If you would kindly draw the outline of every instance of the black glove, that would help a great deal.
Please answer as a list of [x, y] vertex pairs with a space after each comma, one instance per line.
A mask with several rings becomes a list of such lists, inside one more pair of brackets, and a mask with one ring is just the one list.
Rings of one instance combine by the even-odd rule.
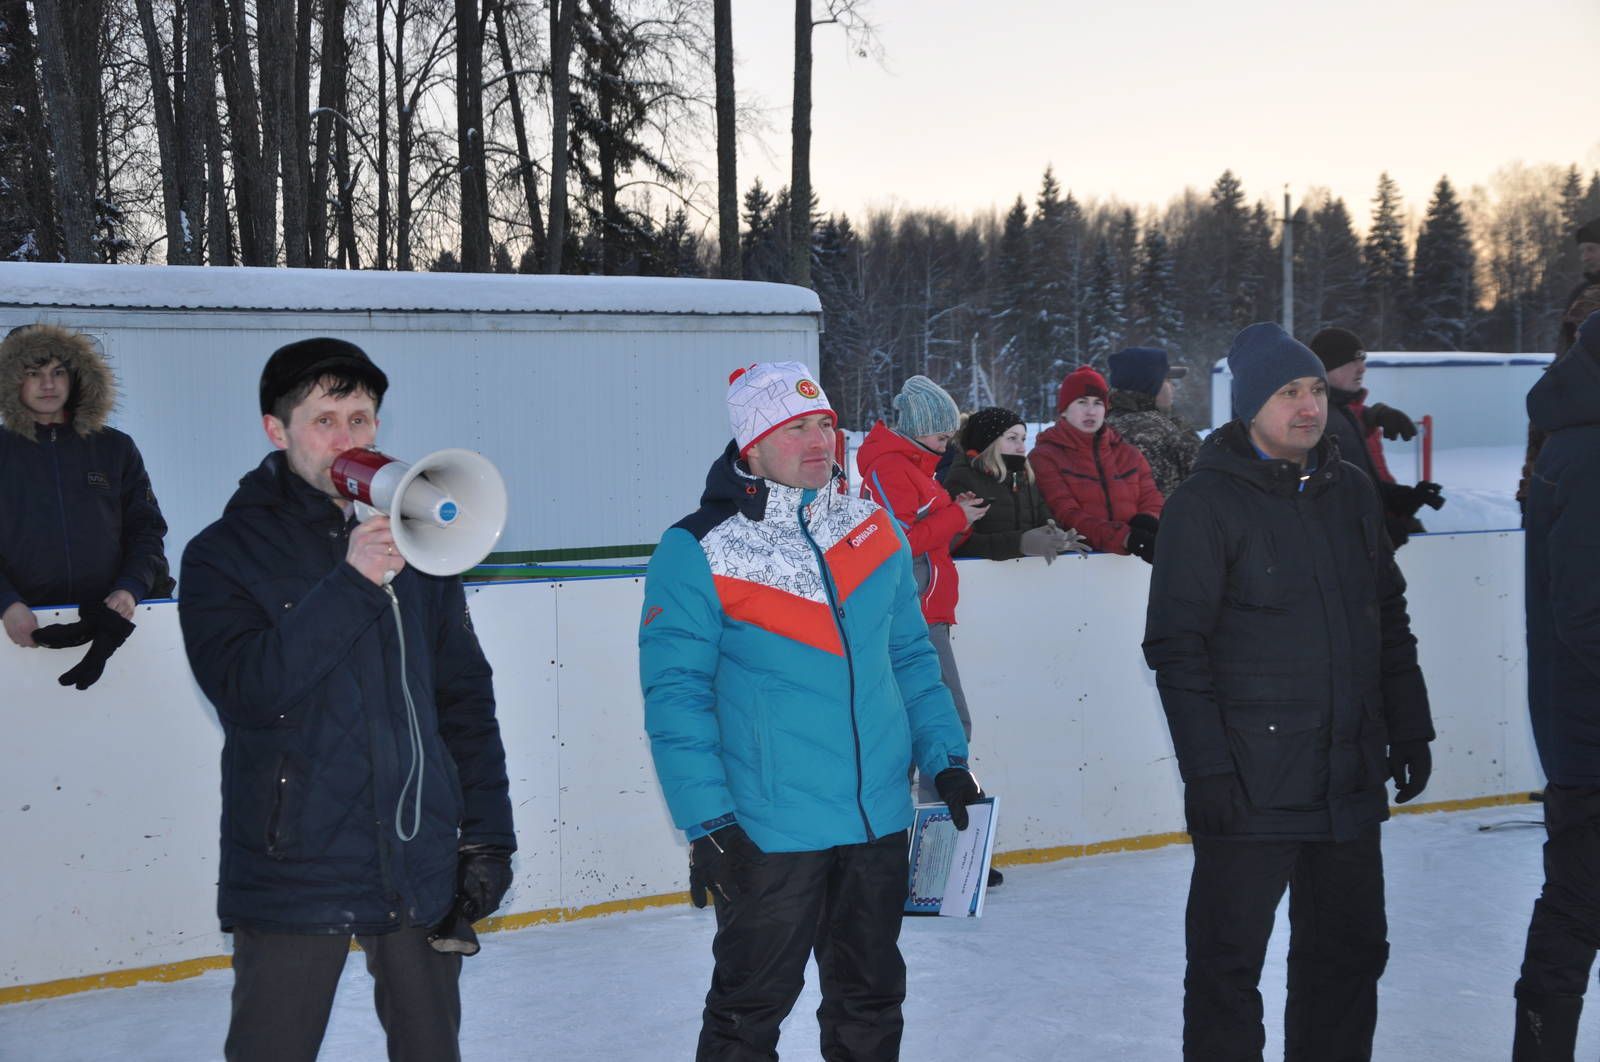
[[1441, 485], [1428, 481], [1420, 481], [1412, 488], [1421, 505], [1425, 505], [1437, 512], [1445, 503]]
[[501, 845], [487, 844], [474, 844], [461, 847], [459, 854], [457, 877], [457, 901], [463, 914], [469, 922], [475, 922], [493, 913], [500, 905], [513, 880], [513, 875], [510, 863], [512, 850]]
[[1237, 775], [1229, 773], [1195, 778], [1186, 783], [1184, 793], [1185, 814], [1188, 831], [1191, 835], [1212, 836], [1228, 834], [1245, 812], [1244, 796]]
[[95, 630], [88, 621], [80, 618], [78, 622], [67, 624], [56, 624], [37, 628], [33, 635], [35, 643], [43, 647], [55, 649], [73, 647], [86, 644], [92, 640]]
[[703, 909], [707, 903], [708, 890], [718, 904], [732, 904], [740, 894], [738, 882], [743, 872], [753, 863], [761, 859], [762, 853], [738, 823], [731, 823], [691, 842], [689, 886], [691, 902], [695, 907]]
[[1431, 775], [1432, 762], [1429, 743], [1423, 740], [1397, 742], [1390, 745], [1388, 756], [1388, 769], [1396, 787], [1395, 803], [1404, 804], [1418, 795], [1424, 790]]
[[973, 804], [984, 797], [977, 780], [969, 770], [959, 767], [950, 767], [939, 772], [934, 780], [936, 790], [948, 809], [953, 823], [959, 831], [967, 828], [970, 823], [966, 805]]
[[1363, 418], [1365, 425], [1369, 430], [1374, 427], [1381, 431], [1385, 439], [1390, 440], [1400, 439], [1406, 441], [1413, 439], [1418, 433], [1417, 427], [1411, 418], [1401, 411], [1382, 403], [1376, 403], [1365, 408]]
[[1386, 508], [1396, 515], [1407, 518], [1414, 517], [1418, 510], [1425, 505], [1437, 511], [1444, 505], [1444, 498], [1439, 484], [1426, 481], [1422, 481], [1413, 486], [1390, 485], [1382, 492]]
[[79, 606], [80, 619], [93, 631], [91, 647], [79, 664], [60, 676], [57, 681], [63, 686], [74, 686], [79, 690], [85, 690], [99, 680], [110, 657], [127, 639], [135, 629], [135, 624], [125, 619], [102, 602], [92, 602]]
[[1149, 514], [1141, 513], [1134, 516], [1128, 521], [1129, 531], [1127, 546], [1129, 553], [1151, 564], [1154, 562], [1159, 522], [1158, 518]]

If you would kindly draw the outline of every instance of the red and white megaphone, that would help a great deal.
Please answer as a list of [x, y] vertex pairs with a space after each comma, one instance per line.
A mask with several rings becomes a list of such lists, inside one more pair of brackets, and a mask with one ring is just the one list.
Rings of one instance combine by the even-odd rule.
[[445, 576], [461, 574], [481, 562], [499, 540], [507, 516], [507, 496], [503, 480], [494, 465], [478, 453], [463, 449], [443, 449], [410, 464], [375, 450], [357, 448], [340, 453], [331, 466], [331, 478], [339, 493], [357, 503], [359, 519], [371, 516], [363, 508], [389, 515], [396, 547], [408, 564], [427, 574]]

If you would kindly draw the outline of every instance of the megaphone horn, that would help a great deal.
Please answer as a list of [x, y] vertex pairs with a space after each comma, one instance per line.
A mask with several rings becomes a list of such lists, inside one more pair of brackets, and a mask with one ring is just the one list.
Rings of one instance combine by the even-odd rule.
[[504, 529], [508, 502], [503, 481], [495, 466], [480, 454], [464, 449], [437, 450], [412, 465], [376, 450], [352, 449], [337, 456], [329, 473], [338, 492], [355, 502], [391, 516], [395, 545], [408, 564], [430, 575], [453, 576], [474, 567], [493, 549]]

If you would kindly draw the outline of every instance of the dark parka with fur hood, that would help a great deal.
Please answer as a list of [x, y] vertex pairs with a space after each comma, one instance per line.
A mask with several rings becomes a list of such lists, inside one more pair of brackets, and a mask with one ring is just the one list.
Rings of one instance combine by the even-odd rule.
[[[387, 593], [346, 562], [349, 529], [341, 509], [290, 469], [280, 450], [244, 477], [221, 518], [192, 539], [183, 557], [179, 616], [192, 673], [222, 722], [222, 826], [218, 908], [223, 929], [244, 925], [275, 932], [378, 933], [441, 921], [455, 894], [459, 843], [516, 846], [502, 743], [495, 715], [491, 670], [473, 632], [460, 579], [429, 576], [407, 566], [392, 582], [403, 620], [405, 664], [421, 748], [420, 819], [407, 781], [414, 755], [403, 682], [400, 636]], [[406, 833], [410, 841], [396, 835], [397, 814]]]
[[1213, 433], [1202, 446], [1193, 473], [1167, 501], [1149, 595], [1144, 653], [1153, 668], [1184, 781], [1234, 772], [1240, 778], [1248, 807], [1231, 837], [1268, 840], [1349, 840], [1388, 817], [1386, 751], [1390, 743], [1432, 739], [1435, 734], [1406, 609], [1405, 583], [1392, 557], [1376, 492], [1363, 472], [1338, 458], [1337, 444], [1325, 436], [1313, 452], [1308, 475], [1294, 462], [1260, 458], [1237, 420]]
[[[40, 324], [17, 330], [0, 343], [0, 612], [19, 601], [29, 606], [73, 605], [100, 600], [119, 588], [138, 600], [169, 592], [170, 583], [162, 542], [167, 529], [138, 450], [130, 436], [106, 426], [117, 396], [114, 374], [87, 336], [54, 325]], [[39, 425], [20, 399], [25, 370], [58, 360], [72, 377], [66, 425]]]

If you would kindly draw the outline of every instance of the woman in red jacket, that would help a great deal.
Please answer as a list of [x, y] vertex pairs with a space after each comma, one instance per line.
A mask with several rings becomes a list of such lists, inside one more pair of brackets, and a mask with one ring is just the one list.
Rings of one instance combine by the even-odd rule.
[[1144, 456], [1104, 422], [1108, 387], [1102, 375], [1086, 366], [1066, 377], [1058, 391], [1057, 423], [1040, 434], [1028, 458], [1040, 489], [1059, 526], [1075, 528], [1096, 550], [1125, 555], [1132, 554], [1152, 563], [1163, 500]]
[[[921, 375], [910, 376], [894, 400], [896, 428], [877, 421], [857, 453], [863, 496], [875, 501], [893, 515], [909, 542], [924, 617], [929, 626], [929, 637], [939, 655], [944, 681], [951, 691], [964, 729], [970, 740], [971, 722], [950, 644], [949, 628], [955, 621], [958, 586], [956, 568], [951, 556], [952, 541], [965, 538], [972, 524], [986, 512], [988, 504], [969, 491], [952, 498], [934, 477], [935, 467], [959, 429], [959, 411], [953, 399], [933, 381]], [[939, 799], [926, 779], [918, 791], [924, 801]]]

